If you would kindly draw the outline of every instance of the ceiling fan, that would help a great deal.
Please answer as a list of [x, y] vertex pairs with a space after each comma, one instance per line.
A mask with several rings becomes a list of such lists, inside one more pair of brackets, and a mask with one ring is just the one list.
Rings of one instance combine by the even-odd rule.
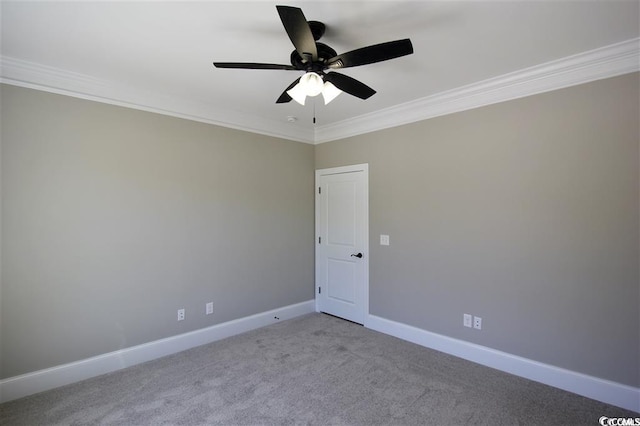
[[377, 92], [363, 83], [349, 76], [332, 71], [326, 71], [369, 64], [408, 55], [413, 53], [413, 46], [409, 39], [396, 40], [357, 49], [338, 55], [335, 50], [323, 43], [318, 42], [325, 30], [325, 25], [321, 22], [307, 20], [300, 8], [285, 6], [275, 6], [285, 29], [295, 48], [291, 55], [291, 65], [235, 62], [213, 62], [215, 67], [220, 68], [278, 70], [305, 71], [305, 74], [289, 85], [275, 103], [286, 103], [293, 99], [303, 105], [307, 96], [316, 96], [322, 92], [326, 105], [343, 91], [361, 99], [367, 99]]

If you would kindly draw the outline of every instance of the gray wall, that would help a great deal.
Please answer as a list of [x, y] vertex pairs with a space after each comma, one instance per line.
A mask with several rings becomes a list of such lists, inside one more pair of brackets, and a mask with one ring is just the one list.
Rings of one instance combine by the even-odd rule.
[[[2, 86], [2, 258], [0, 379], [81, 359], [307, 300], [314, 298], [313, 146], [149, 113], [10, 86]], [[187, 309], [187, 319], [180, 323], [175, 320], [178, 307]], [[214, 315], [204, 316], [204, 308], [207, 301], [214, 301]]]
[[[313, 167], [320, 168], [368, 162], [370, 166], [370, 313], [379, 316], [554, 365], [634, 386], [640, 386], [639, 167], [639, 75], [633, 74], [315, 146], [308, 145], [122, 108], [9, 86], [1, 86], [2, 284], [0, 291], [0, 379], [93, 356], [313, 298]], [[483, 317], [482, 332], [462, 327], [463, 312]], [[380, 233], [391, 235], [391, 246], [383, 247], [376, 244]], [[187, 308], [187, 321], [176, 322], [176, 309]], [[204, 316], [204, 302], [214, 303], [215, 315]]]
[[[633, 386], [640, 386], [639, 173], [639, 83], [637, 73], [328, 143], [316, 146], [316, 169], [359, 163], [370, 163], [370, 314], [546, 363]], [[479, 331], [461, 326], [463, 312], [483, 317], [483, 329]], [[391, 246], [378, 246], [379, 234], [390, 234]]]

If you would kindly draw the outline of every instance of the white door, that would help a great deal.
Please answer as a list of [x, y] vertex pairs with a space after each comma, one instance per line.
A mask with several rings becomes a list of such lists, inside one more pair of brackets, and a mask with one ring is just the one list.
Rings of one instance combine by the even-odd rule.
[[316, 310], [328, 313], [363, 325], [368, 309], [368, 164], [316, 170]]

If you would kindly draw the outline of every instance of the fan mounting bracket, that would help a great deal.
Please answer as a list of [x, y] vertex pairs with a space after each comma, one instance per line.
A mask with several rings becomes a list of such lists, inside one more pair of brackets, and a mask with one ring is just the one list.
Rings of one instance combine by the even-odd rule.
[[312, 33], [314, 40], [317, 41], [322, 37], [326, 29], [326, 27], [324, 23], [317, 21], [309, 21], [307, 22]]

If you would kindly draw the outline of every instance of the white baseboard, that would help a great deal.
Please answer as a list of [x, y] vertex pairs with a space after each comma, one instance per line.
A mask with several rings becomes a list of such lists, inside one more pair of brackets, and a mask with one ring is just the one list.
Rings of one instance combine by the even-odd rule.
[[245, 317], [209, 327], [124, 349], [82, 360], [5, 379], [0, 380], [0, 403], [12, 400], [86, 379], [172, 354], [281, 321], [316, 311], [314, 299], [304, 302]]
[[365, 327], [429, 348], [452, 355], [515, 375], [542, 383], [593, 399], [640, 413], [640, 389], [542, 363], [475, 344], [441, 335], [411, 326], [372, 315], [369, 315], [364, 323]]

